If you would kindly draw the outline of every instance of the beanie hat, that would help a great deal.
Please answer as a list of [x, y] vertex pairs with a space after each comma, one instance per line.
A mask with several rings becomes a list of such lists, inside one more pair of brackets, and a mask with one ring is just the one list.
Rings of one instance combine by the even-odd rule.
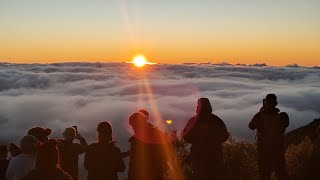
[[277, 105], [278, 104], [277, 100], [277, 96], [274, 94], [267, 94], [266, 98], [265, 98], [267, 102]]

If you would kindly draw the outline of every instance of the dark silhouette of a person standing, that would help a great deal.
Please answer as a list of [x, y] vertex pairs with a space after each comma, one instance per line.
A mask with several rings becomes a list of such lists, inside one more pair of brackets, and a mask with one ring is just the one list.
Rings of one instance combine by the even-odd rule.
[[249, 128], [252, 130], [257, 130], [257, 142], [258, 160], [259, 172], [261, 180], [271, 180], [271, 174], [274, 170], [276, 177], [280, 180], [284, 180], [288, 179], [288, 174], [287, 176], [284, 155], [285, 151], [284, 146], [284, 135], [286, 127], [288, 127], [289, 123], [289, 119], [288, 114], [284, 112], [278, 113], [281, 111], [276, 107], [278, 103], [276, 95], [272, 94], [268, 94], [263, 101], [263, 106], [257, 114], [253, 118], [249, 124]]
[[112, 125], [108, 122], [100, 122], [97, 128], [98, 134], [98, 142], [90, 144], [85, 155], [84, 162], [84, 166], [88, 171], [88, 175], [87, 180], [118, 180], [117, 172], [123, 172], [125, 169], [125, 165], [121, 155], [120, 149], [116, 146], [113, 138], [112, 131]]
[[223, 178], [223, 160], [222, 143], [228, 139], [229, 135], [225, 125], [223, 121], [217, 116], [212, 113], [212, 108], [209, 99], [205, 98], [199, 98], [197, 105], [196, 116], [192, 117], [188, 122], [186, 126], [183, 131], [182, 135], [184, 140], [192, 145], [190, 149], [190, 158], [191, 164], [193, 171], [193, 179], [210, 180], [220, 179]]
[[163, 180], [165, 174], [168, 169], [168, 158], [165, 153], [164, 148], [170, 143], [170, 139], [161, 131], [158, 128], [147, 122], [149, 118], [142, 112], [137, 112], [132, 114], [129, 118], [129, 124], [133, 127], [134, 134], [129, 140], [131, 145], [130, 150], [130, 160], [129, 165], [128, 180]]

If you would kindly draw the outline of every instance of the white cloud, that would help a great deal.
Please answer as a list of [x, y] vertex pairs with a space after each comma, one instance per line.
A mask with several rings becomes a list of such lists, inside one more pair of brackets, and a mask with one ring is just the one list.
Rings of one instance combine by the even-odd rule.
[[127, 139], [131, 134], [126, 122], [129, 115], [139, 108], [145, 108], [150, 111], [153, 120], [155, 115], [152, 111], [152, 104], [149, 100], [147, 86], [151, 89], [154, 102], [163, 119], [172, 119], [174, 128], [182, 129], [189, 118], [194, 115], [197, 97], [209, 97], [215, 113], [224, 120], [230, 132], [238, 138], [254, 139], [254, 135], [247, 127], [248, 122], [261, 106], [262, 100], [267, 93], [277, 93], [279, 101], [279, 108], [289, 112], [291, 123], [290, 130], [302, 125], [320, 116], [320, 72], [318, 68], [290, 67], [271, 67], [263, 65], [247, 66], [242, 66], [226, 64], [158, 65], [150, 66], [143, 72], [134, 68], [130, 64], [120, 63], [84, 63], [38, 64], [2, 64], [0, 66], [0, 142], [16, 141], [31, 127], [37, 125], [50, 127], [53, 131], [53, 137], [59, 137], [66, 126], [78, 125], [80, 131], [92, 142], [96, 137], [95, 127], [99, 121], [108, 120], [113, 124], [115, 131], [115, 137], [124, 149], [127, 145]]

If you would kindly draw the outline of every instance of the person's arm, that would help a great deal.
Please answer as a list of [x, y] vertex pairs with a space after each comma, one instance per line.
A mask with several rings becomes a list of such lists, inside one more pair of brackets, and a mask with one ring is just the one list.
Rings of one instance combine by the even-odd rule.
[[190, 119], [187, 123], [181, 135], [184, 140], [189, 143], [191, 143], [193, 135], [192, 130], [196, 122], [196, 118], [194, 117]]
[[279, 112], [280, 122], [281, 120], [281, 125], [282, 129], [286, 130], [285, 129], [289, 126], [289, 117], [287, 113], [285, 112], [281, 112], [280, 114]]
[[252, 130], [253, 130], [257, 129], [259, 120], [261, 117], [260, 113], [257, 113], [250, 122], [249, 124], [249, 128]]
[[88, 170], [89, 162], [91, 158], [91, 150], [90, 145], [87, 149], [86, 154], [85, 152], [84, 162], [84, 166], [86, 170]]
[[13, 168], [14, 164], [14, 159], [12, 158], [9, 163], [7, 168], [6, 175], [6, 179], [9, 180], [13, 180], [14, 174], [13, 169], [14, 171], [14, 166]]
[[116, 147], [115, 152], [115, 158], [114, 156], [115, 160], [114, 165], [116, 173], [117, 172], [122, 172], [124, 171], [126, 167], [122, 157], [120, 149]]
[[88, 145], [85, 139], [86, 138], [84, 138], [79, 134], [77, 134], [76, 138], [80, 141], [80, 145], [79, 143], [77, 148], [78, 154], [82, 154], [82, 153], [86, 152], [86, 151], [88, 147]]
[[218, 135], [218, 138], [219, 142], [224, 142], [228, 140], [229, 136], [229, 134], [225, 125], [223, 121], [218, 117], [217, 116], [218, 120], [218, 124], [219, 130], [220, 131]]

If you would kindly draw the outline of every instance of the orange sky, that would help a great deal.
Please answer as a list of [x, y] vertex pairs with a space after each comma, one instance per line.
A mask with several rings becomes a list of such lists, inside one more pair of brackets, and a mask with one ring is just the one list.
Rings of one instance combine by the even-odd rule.
[[69, 2], [58, 0], [54, 2], [44, 2], [36, 0], [25, 2], [13, 0], [0, 2], [0, 21], [2, 25], [0, 31], [0, 61], [23, 63], [40, 63], [77, 61], [104, 62], [129, 61], [135, 53], [144, 54], [151, 62], [170, 63], [197, 62], [223, 62], [251, 64], [263, 62], [272, 65], [283, 65], [296, 63], [301, 65], [310, 66], [320, 65], [320, 24], [318, 18], [320, 14], [316, 7], [320, 7], [317, 1], [308, 0], [304, 3], [295, 0], [280, 2], [273, 1], [261, 3], [250, 0], [246, 3], [233, 2], [234, 4], [212, 0], [195, 3], [194, 1], [180, 1], [173, 2], [164, 0], [163, 2], [134, 0], [130, 1], [120, 0], [113, 0], [109, 2], [97, 0], [90, 3], [82, 0]]

